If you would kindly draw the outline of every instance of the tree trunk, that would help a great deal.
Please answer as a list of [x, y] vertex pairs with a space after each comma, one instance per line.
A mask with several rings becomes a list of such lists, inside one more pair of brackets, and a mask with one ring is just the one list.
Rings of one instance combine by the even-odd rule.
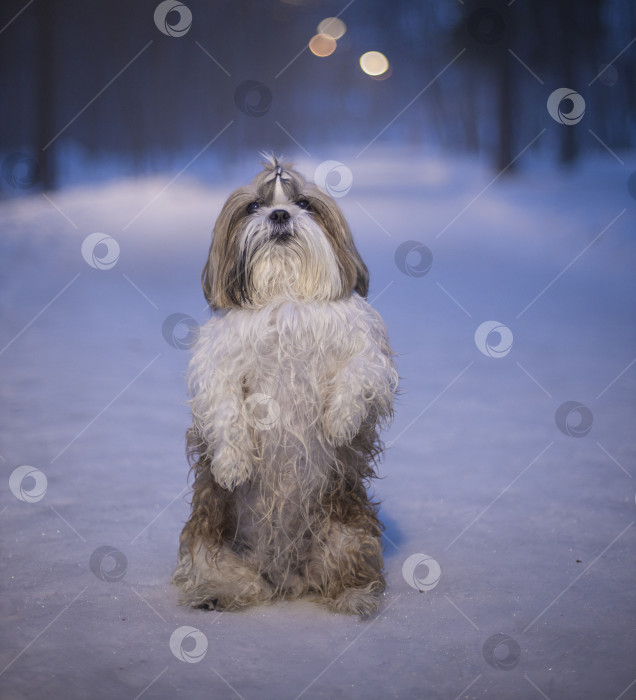
[[46, 190], [54, 189], [56, 185], [55, 150], [55, 144], [45, 147], [55, 135], [54, 102], [54, 92], [53, 37], [55, 32], [54, 23], [55, 14], [53, 4], [50, 0], [36, 0], [35, 4], [36, 22], [36, 74], [35, 89], [36, 93], [35, 106], [35, 142], [38, 148], [38, 158], [40, 170], [40, 175], [39, 179], [42, 187]]
[[496, 167], [500, 171], [509, 166], [513, 159], [513, 109], [514, 105], [513, 86], [511, 75], [511, 55], [506, 51], [502, 51], [497, 58], [496, 67], [496, 86], [498, 103], [497, 107], [498, 117], [498, 139], [496, 159]]

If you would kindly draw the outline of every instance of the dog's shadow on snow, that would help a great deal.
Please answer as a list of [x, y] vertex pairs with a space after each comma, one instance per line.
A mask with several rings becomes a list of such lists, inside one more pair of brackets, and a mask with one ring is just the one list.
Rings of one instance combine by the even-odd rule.
[[404, 535], [397, 521], [381, 506], [379, 512], [379, 517], [384, 526], [384, 531], [382, 535], [382, 539], [385, 559], [395, 556], [405, 541]]

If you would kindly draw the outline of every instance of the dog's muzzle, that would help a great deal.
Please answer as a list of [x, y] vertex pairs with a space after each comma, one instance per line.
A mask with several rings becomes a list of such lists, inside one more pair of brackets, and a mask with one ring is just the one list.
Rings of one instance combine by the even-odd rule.
[[291, 217], [288, 211], [284, 209], [276, 209], [270, 213], [269, 218], [271, 224], [272, 238], [279, 241], [285, 241], [291, 237], [291, 229], [290, 225], [291, 221]]

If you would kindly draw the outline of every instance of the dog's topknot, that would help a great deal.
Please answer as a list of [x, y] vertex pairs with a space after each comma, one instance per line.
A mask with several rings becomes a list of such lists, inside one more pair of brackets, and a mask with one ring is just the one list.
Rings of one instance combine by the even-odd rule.
[[262, 158], [261, 163], [264, 167], [264, 172], [258, 176], [259, 182], [272, 182], [278, 177], [284, 182], [291, 180], [299, 181], [303, 179], [298, 172], [294, 169], [295, 164], [287, 160], [283, 157], [280, 158], [271, 152], [261, 151], [260, 155]]

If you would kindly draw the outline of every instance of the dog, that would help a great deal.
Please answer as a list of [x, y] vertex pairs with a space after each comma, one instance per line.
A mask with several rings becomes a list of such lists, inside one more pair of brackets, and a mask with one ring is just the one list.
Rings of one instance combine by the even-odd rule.
[[187, 434], [187, 452], [194, 478], [190, 517], [182, 532], [173, 583], [180, 589], [180, 603], [197, 608], [232, 610], [306, 596], [336, 612], [366, 616], [377, 612], [385, 586], [378, 505], [366, 492], [383, 448], [378, 431], [391, 421], [398, 378], [393, 355], [382, 318], [366, 301], [370, 275], [357, 250], [342, 212], [330, 196], [306, 180], [291, 164], [266, 155], [263, 172], [228, 197], [215, 224], [212, 241], [202, 275], [202, 288], [213, 315], [201, 328], [187, 372], [193, 423]]

